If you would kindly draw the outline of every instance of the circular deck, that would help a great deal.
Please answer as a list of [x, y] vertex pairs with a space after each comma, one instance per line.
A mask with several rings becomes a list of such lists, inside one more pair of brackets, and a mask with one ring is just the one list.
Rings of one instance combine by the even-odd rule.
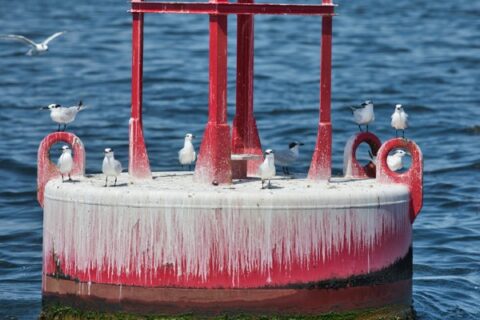
[[314, 209], [327, 208], [377, 207], [381, 205], [391, 205], [409, 202], [409, 192], [406, 186], [398, 184], [378, 184], [375, 179], [353, 179], [333, 178], [329, 183], [319, 183], [303, 178], [294, 178], [278, 176], [272, 180], [272, 187], [268, 189], [261, 189], [261, 180], [253, 178], [236, 180], [230, 185], [222, 185], [218, 186], [195, 182], [191, 172], [164, 172], [153, 174], [153, 179], [139, 182], [132, 182], [127, 174], [123, 174], [118, 178], [117, 185], [113, 186], [110, 178], [109, 186], [105, 188], [105, 175], [90, 175], [86, 177], [75, 177], [74, 182], [63, 182], [59, 179], [53, 180], [46, 185], [45, 198], [54, 201], [73, 201], [79, 203], [134, 207], [157, 207], [166, 205], [188, 207], [216, 208], [220, 205], [235, 205], [235, 201], [241, 201], [242, 208], [284, 209], [291, 208], [310, 208]]

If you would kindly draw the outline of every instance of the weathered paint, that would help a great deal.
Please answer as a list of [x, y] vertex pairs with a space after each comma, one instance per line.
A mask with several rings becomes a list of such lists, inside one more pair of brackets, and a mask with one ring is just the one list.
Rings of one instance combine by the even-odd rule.
[[[423, 205], [423, 156], [421, 150], [414, 141], [401, 138], [394, 138], [384, 143], [378, 152], [377, 159], [377, 169], [376, 174], [378, 182], [393, 184], [404, 184], [408, 186], [410, 191], [410, 216], [412, 223], [420, 212]], [[407, 150], [411, 156], [411, 167], [406, 172], [400, 173], [394, 172], [389, 169], [387, 163], [387, 158], [390, 151], [397, 148]]]
[[370, 161], [367, 165], [363, 166], [359, 163], [356, 156], [356, 152], [358, 148], [361, 143], [365, 143], [369, 145], [372, 154], [375, 158], [381, 145], [381, 141], [377, 136], [370, 132], [361, 132], [350, 137], [346, 144], [344, 149], [344, 153], [343, 172], [345, 177], [360, 178], [375, 178], [376, 174], [376, 168], [374, 160]]
[[[143, 73], [143, 32], [144, 20], [143, 13], [132, 13], [132, 71], [131, 94], [131, 118], [129, 124], [129, 172], [133, 179], [147, 179], [151, 178], [151, 171], [143, 133], [142, 114]], [[134, 0], [139, 3], [144, 0]]]
[[62, 177], [55, 163], [50, 160], [50, 150], [53, 144], [63, 142], [70, 145], [73, 152], [73, 167], [71, 172], [71, 176], [76, 176], [80, 175], [83, 176], [85, 172], [85, 150], [82, 141], [74, 134], [67, 132], [57, 132], [47, 135], [41, 142], [38, 150], [37, 159], [37, 200], [43, 208], [45, 185], [52, 179]]
[[[317, 140], [312, 159], [308, 175], [310, 179], [317, 180], [328, 180], [331, 176], [332, 139], [331, 110], [331, 78], [332, 56], [332, 16], [324, 16], [322, 19], [321, 56], [320, 71], [321, 76], [320, 81], [320, 119], [318, 129]], [[331, 4], [330, 0], [323, 0], [323, 4]]]
[[[263, 154], [253, 109], [253, 103], [254, 61], [254, 16], [250, 15], [238, 15], [237, 20], [237, 55], [236, 112], [233, 120], [232, 135], [232, 152], [235, 154], [248, 154], [261, 155]], [[257, 160], [250, 160], [238, 163], [234, 168], [234, 177], [238, 177], [245, 178], [247, 175], [254, 176], [258, 175], [258, 168], [262, 162], [261, 158]], [[239, 3], [253, 3], [253, 0], [239, 0]]]
[[[44, 274], [55, 273], [58, 264], [64, 274], [84, 282], [108, 283], [128, 285], [203, 288], [253, 288], [306, 283], [363, 274], [389, 266], [407, 253], [411, 243], [411, 225], [408, 213], [409, 203], [409, 190], [401, 185], [379, 185], [374, 180], [366, 181], [332, 183], [323, 190], [307, 187], [308, 179], [273, 181], [280, 188], [273, 192], [259, 192], [259, 186], [255, 181], [235, 185], [236, 189], [213, 187], [206, 188], [192, 183], [191, 176], [166, 177], [162, 175], [143, 187], [136, 185], [119, 188], [103, 188], [103, 177], [89, 178], [75, 184], [62, 184], [58, 181], [51, 181], [47, 186], [44, 215]], [[128, 178], [124, 174], [119, 181]]]
[[188, 3], [166, 2], [141, 2], [132, 0], [132, 7], [131, 12], [138, 13], [165, 13], [188, 14], [246, 14], [251, 15], [255, 14], [298, 15], [332, 15], [334, 11], [334, 6], [329, 0], [323, 0], [323, 4], [317, 5], [274, 4], [258, 3], [228, 3], [222, 0], [212, 0], [208, 3]]
[[[211, 14], [209, 18], [210, 28], [210, 47], [209, 70], [209, 116], [208, 121], [200, 148], [195, 170], [195, 176], [196, 180], [206, 183], [227, 184], [231, 183], [232, 179], [231, 156], [231, 147], [230, 128], [227, 122], [227, 15], [215, 15]], [[212, 0], [212, 2], [227, 2], [227, 0]]]
[[[45, 277], [44, 303], [48, 306], [57, 303], [87, 310], [114, 312], [119, 311], [144, 314], [149, 313], [162, 315], [160, 319], [186, 319], [235, 319], [239, 320], [268, 319], [286, 320], [303, 319], [406, 319], [411, 314], [412, 284], [410, 279], [364, 286], [324, 289], [311, 288], [299, 289], [230, 289], [148, 288], [91, 283], [91, 284], [51, 277]], [[91, 316], [87, 319], [99, 318]]]

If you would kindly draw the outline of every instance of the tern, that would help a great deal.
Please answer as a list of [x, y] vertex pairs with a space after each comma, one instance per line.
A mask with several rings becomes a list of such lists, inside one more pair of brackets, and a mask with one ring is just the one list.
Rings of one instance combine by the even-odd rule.
[[259, 170], [259, 174], [261, 178], [262, 185], [262, 189], [264, 189], [264, 184], [267, 179], [268, 181], [267, 187], [268, 189], [272, 186], [271, 185], [270, 179], [274, 177], [276, 175], [275, 162], [274, 152], [270, 149], [265, 150], [265, 158], [262, 164], [260, 165]]
[[63, 32], [58, 32], [52, 35], [40, 43], [36, 43], [33, 41], [21, 35], [16, 35], [12, 34], [8, 35], [0, 35], [0, 39], [8, 40], [12, 40], [24, 43], [32, 47], [31, 49], [25, 54], [29, 56], [38, 55], [44, 53], [48, 51], [48, 44], [53, 40], [59, 36], [65, 33], [65, 31], [61, 31]]
[[374, 106], [372, 101], [368, 100], [363, 103], [362, 103], [360, 107], [350, 107], [351, 110], [354, 118], [354, 120], [357, 124], [361, 132], [363, 132], [361, 126], [361, 125], [365, 125], [366, 127], [366, 132], [368, 132], [368, 125], [374, 121], [375, 120], [374, 111]]
[[288, 167], [292, 165], [298, 159], [299, 155], [299, 146], [303, 146], [304, 144], [297, 141], [296, 141], [289, 143], [289, 149], [284, 151], [280, 151], [275, 153], [275, 165], [281, 166], [284, 174], [290, 175], [289, 169]]
[[402, 169], [403, 169], [403, 159], [406, 154], [408, 153], [403, 150], [399, 149], [397, 149], [392, 155], [388, 155], [387, 158], [387, 164], [390, 170], [394, 171], [398, 171]]
[[408, 115], [404, 110], [401, 104], [398, 104], [395, 106], [395, 110], [391, 117], [391, 125], [396, 131], [396, 137], [398, 137], [398, 130], [402, 130], [402, 137], [405, 138], [404, 131], [408, 126]]
[[75, 120], [77, 113], [85, 109], [86, 108], [80, 100], [78, 105], [70, 107], [64, 107], [58, 104], [51, 104], [47, 107], [43, 107], [40, 109], [46, 110], [50, 110], [50, 115], [52, 120], [58, 124], [58, 128], [57, 131], [61, 131], [60, 130], [62, 124], [64, 126], [63, 131], [65, 131], [67, 125]]
[[107, 147], [104, 151], [105, 156], [103, 161], [102, 168], [102, 172], [105, 174], [106, 178], [105, 183], [105, 187], [107, 186], [108, 182], [108, 177], [113, 176], [111, 177], [115, 177], [114, 186], [116, 186], [117, 179], [120, 174], [121, 174], [122, 170], [122, 166], [120, 162], [114, 158], [114, 154], [113, 149]]
[[183, 148], [178, 152], [178, 157], [179, 161], [182, 166], [182, 167], [188, 164], [189, 170], [191, 165], [195, 162], [196, 158], [196, 154], [195, 149], [191, 140], [196, 137], [188, 132], [185, 136]]
[[64, 175], [68, 175], [69, 181], [72, 181], [70, 174], [73, 168], [73, 164], [72, 151], [68, 145], [65, 145], [61, 147], [62, 153], [57, 162], [57, 167], [59, 170], [61, 174], [62, 178], [62, 182], [64, 182]]

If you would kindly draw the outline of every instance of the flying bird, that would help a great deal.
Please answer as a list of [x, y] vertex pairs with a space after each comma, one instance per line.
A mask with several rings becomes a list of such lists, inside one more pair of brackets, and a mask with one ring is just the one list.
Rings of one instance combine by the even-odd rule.
[[403, 169], [403, 159], [406, 154], [408, 153], [403, 150], [399, 149], [397, 149], [392, 155], [388, 155], [387, 158], [387, 164], [390, 170], [394, 171], [398, 171], [402, 169]]
[[283, 173], [288, 175], [290, 174], [289, 170], [289, 166], [293, 165], [296, 160], [298, 159], [299, 155], [299, 146], [303, 146], [304, 144], [297, 141], [296, 141], [289, 143], [289, 150], [279, 151], [275, 153], [275, 165], [281, 166], [282, 168]]
[[114, 158], [114, 153], [113, 149], [107, 147], [104, 151], [105, 156], [103, 161], [102, 168], [102, 172], [105, 174], [106, 178], [105, 183], [105, 187], [107, 186], [108, 182], [108, 177], [115, 177], [114, 186], [116, 186], [117, 179], [120, 174], [121, 174], [122, 170], [122, 166], [120, 162]]
[[271, 188], [271, 184], [270, 179], [274, 177], [276, 173], [275, 164], [275, 160], [274, 153], [271, 149], [267, 149], [265, 152], [265, 158], [262, 164], [260, 165], [259, 170], [259, 175], [261, 178], [262, 185], [262, 189], [264, 189], [264, 184], [267, 179], [268, 181], [267, 188]]
[[359, 106], [351, 107], [350, 108], [352, 112], [354, 119], [358, 126], [360, 131], [363, 132], [361, 126], [361, 125], [365, 125], [366, 127], [366, 132], [368, 132], [368, 125], [373, 122], [374, 122], [375, 118], [374, 113], [374, 106], [372, 101], [368, 100], [367, 100]]
[[391, 125], [396, 131], [396, 137], [398, 137], [398, 130], [402, 130], [402, 137], [405, 138], [404, 131], [408, 126], [408, 115], [404, 110], [401, 104], [398, 104], [395, 106], [395, 110], [391, 117]]
[[8, 40], [12, 40], [16, 41], [21, 42], [30, 46], [31, 46], [30, 50], [25, 54], [29, 56], [38, 55], [47, 52], [49, 48], [48, 45], [51, 41], [63, 34], [66, 32], [64, 31], [61, 32], [58, 32], [52, 35], [40, 43], [36, 43], [30, 39], [26, 38], [25, 36], [19, 35], [9, 34], [11, 35], [0, 35], [0, 39]]
[[179, 161], [182, 166], [182, 167], [188, 164], [189, 170], [191, 165], [195, 162], [196, 158], [196, 153], [192, 141], [195, 136], [189, 133], [188, 132], [185, 136], [184, 141], [184, 145], [182, 149], [178, 151], [178, 157]]
[[52, 120], [58, 124], [58, 128], [57, 131], [60, 131], [61, 125], [65, 126], [62, 131], [65, 131], [67, 125], [75, 120], [77, 113], [85, 109], [86, 108], [80, 100], [78, 105], [69, 107], [64, 107], [58, 104], [51, 104], [47, 107], [43, 107], [40, 109], [46, 110], [50, 110], [50, 115]]
[[62, 178], [62, 182], [64, 182], [64, 175], [68, 175], [69, 181], [72, 181], [70, 174], [73, 168], [73, 164], [72, 151], [68, 145], [65, 145], [61, 147], [62, 153], [57, 162], [57, 167], [59, 170], [61, 174]]

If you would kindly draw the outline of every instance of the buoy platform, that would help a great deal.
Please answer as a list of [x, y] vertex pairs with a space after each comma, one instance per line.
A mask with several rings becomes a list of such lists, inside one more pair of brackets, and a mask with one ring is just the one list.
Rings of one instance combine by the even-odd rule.
[[44, 294], [47, 299], [74, 296], [73, 304], [88, 305], [90, 301], [104, 301], [106, 308], [135, 312], [155, 312], [163, 314], [186, 314], [196, 312], [206, 315], [220, 315], [226, 313], [296, 314], [304, 315], [402, 304], [408, 309], [411, 298], [411, 242], [412, 228], [409, 213], [409, 188], [400, 184], [381, 184], [372, 179], [354, 181], [340, 178], [319, 184], [303, 178], [278, 177], [272, 181], [272, 189], [261, 189], [259, 179], [239, 180], [230, 185], [216, 186], [193, 182], [193, 173], [177, 172], [154, 173], [152, 181], [132, 184], [127, 174], [120, 176], [116, 187], [105, 187], [102, 174], [76, 178], [72, 183], [53, 178], [46, 186], [44, 198]]

